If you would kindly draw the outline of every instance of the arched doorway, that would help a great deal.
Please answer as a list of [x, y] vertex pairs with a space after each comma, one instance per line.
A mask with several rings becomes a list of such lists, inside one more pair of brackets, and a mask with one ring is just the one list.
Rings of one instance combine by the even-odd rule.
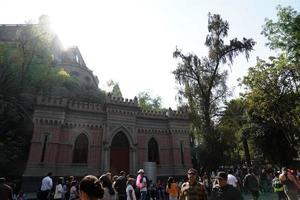
[[159, 154], [159, 150], [157, 141], [153, 138], [152, 137], [148, 143], [148, 161], [151, 162], [156, 162], [156, 164], [160, 164]]
[[122, 132], [118, 132], [114, 137], [111, 144], [110, 164], [110, 168], [112, 173], [115, 174], [117, 174], [122, 170], [126, 171], [128, 174], [129, 170], [129, 142], [126, 135]]

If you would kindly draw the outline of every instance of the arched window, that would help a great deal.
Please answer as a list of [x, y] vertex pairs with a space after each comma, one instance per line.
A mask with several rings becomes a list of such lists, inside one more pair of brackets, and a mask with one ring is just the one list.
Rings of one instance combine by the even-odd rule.
[[151, 162], [156, 162], [157, 164], [161, 163], [159, 161], [159, 151], [158, 144], [154, 138], [151, 138], [148, 144], [148, 161]]
[[80, 134], [77, 138], [75, 142], [74, 150], [73, 151], [73, 163], [87, 163], [88, 151], [88, 139], [86, 135], [84, 134]]

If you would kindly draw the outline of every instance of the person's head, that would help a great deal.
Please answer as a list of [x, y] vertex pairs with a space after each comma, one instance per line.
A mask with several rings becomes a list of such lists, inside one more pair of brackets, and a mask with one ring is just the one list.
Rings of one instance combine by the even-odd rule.
[[173, 183], [174, 179], [174, 178], [170, 176], [168, 179], [167, 183], [168, 187], [169, 188], [170, 188], [172, 183]]
[[216, 177], [217, 180], [220, 187], [223, 187], [227, 185], [227, 173], [223, 172], [225, 171], [222, 171], [218, 172], [218, 173]]
[[110, 180], [112, 180], [112, 176], [111, 171], [110, 173], [109, 171], [105, 173]]
[[98, 181], [97, 177], [90, 175], [86, 176], [80, 181], [79, 187], [79, 190], [80, 200], [93, 200], [102, 199], [103, 197], [104, 191], [99, 180]]
[[52, 172], [48, 172], [47, 176], [52, 177]]
[[58, 184], [62, 184], [64, 179], [63, 177], [59, 177], [57, 182]]
[[283, 174], [287, 174], [288, 170], [287, 167], [282, 167], [282, 170], [281, 170]]
[[120, 174], [120, 176], [126, 177], [126, 172], [124, 171], [122, 171], [118, 174]]
[[102, 185], [102, 186], [107, 188], [111, 187], [112, 183], [111, 180], [107, 174], [103, 174], [99, 179]]
[[196, 182], [197, 176], [198, 173], [196, 169], [192, 168], [191, 167], [188, 171], [187, 175], [188, 177], [189, 182], [192, 183]]
[[143, 169], [139, 169], [138, 172], [139, 173], [137, 174], [144, 175], [144, 170]]
[[131, 185], [134, 186], [134, 180], [136, 180], [132, 178], [128, 178], [127, 181], [127, 185]]
[[249, 174], [252, 174], [253, 172], [252, 168], [249, 168], [248, 171]]
[[6, 181], [7, 180], [3, 177], [1, 177], [0, 180], [0, 184], [4, 184]]

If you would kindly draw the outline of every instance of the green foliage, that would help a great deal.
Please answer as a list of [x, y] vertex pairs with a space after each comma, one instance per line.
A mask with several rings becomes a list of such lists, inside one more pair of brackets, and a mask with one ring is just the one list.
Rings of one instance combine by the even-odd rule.
[[[299, 144], [299, 138], [296, 136], [299, 135], [300, 120], [300, 115], [297, 111], [299, 107], [300, 98], [299, 94], [300, 78], [293, 73], [294, 67], [284, 55], [282, 55], [277, 58], [274, 58], [269, 62], [258, 60], [257, 65], [249, 69], [248, 75], [244, 78], [243, 82], [247, 87], [248, 90], [245, 95], [249, 116], [252, 122], [256, 124], [259, 128], [253, 133], [258, 147], [262, 149], [267, 159], [282, 164], [288, 164], [292, 162], [292, 159], [296, 152], [296, 148]], [[278, 153], [273, 152], [278, 150]]]
[[122, 97], [122, 93], [120, 87], [119, 88], [119, 83], [117, 82], [113, 82], [115, 81], [111, 80], [107, 82], [107, 84], [109, 87], [113, 87], [112, 88], [111, 92], [112, 96], [117, 97]]
[[188, 100], [189, 108], [191, 112], [194, 127], [193, 130], [202, 135], [206, 144], [207, 150], [210, 156], [208, 161], [206, 164], [212, 167], [217, 165], [219, 161], [218, 151], [215, 148], [216, 141], [219, 141], [219, 134], [215, 129], [215, 120], [219, 114], [220, 110], [220, 103], [224, 101], [229, 94], [226, 86], [227, 70], [220, 70], [220, 65], [233, 62], [233, 59], [241, 53], [244, 53], [247, 59], [249, 56], [249, 52], [252, 51], [255, 43], [252, 39], [243, 38], [241, 41], [236, 38], [229, 41], [229, 44], [225, 44], [224, 40], [228, 34], [229, 26], [228, 22], [223, 20], [219, 15], [213, 15], [209, 14], [208, 19], [208, 29], [209, 33], [206, 38], [205, 44], [209, 50], [208, 56], [200, 59], [197, 55], [191, 54], [185, 55], [178, 49], [172, 54], [176, 58], [180, 58], [181, 62], [178, 64], [177, 68], [173, 73], [179, 84], [184, 87], [179, 92], [179, 94]]
[[295, 62], [299, 62], [300, 58], [300, 13], [295, 10], [291, 7], [284, 7], [278, 6], [277, 9], [278, 10], [277, 14], [278, 20], [274, 21], [266, 18], [266, 22], [263, 28], [262, 34], [270, 41], [266, 44], [272, 49], [281, 49], [285, 53], [286, 53], [289, 60]]
[[138, 103], [139, 107], [140, 107], [144, 110], [158, 110], [156, 111], [162, 110], [162, 108], [161, 104], [162, 98], [159, 96], [155, 97], [151, 97], [151, 92], [147, 91], [144, 91], [139, 93], [137, 99], [138, 97]]

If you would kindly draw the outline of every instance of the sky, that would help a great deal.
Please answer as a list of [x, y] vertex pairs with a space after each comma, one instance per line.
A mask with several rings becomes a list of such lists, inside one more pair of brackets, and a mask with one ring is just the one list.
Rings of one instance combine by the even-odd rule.
[[132, 99], [140, 92], [149, 91], [153, 97], [162, 96], [163, 107], [176, 109], [178, 103], [176, 99], [178, 85], [173, 74], [179, 60], [173, 59], [172, 54], [177, 47], [185, 53], [195, 53], [200, 57], [207, 56], [207, 49], [204, 44], [205, 39], [208, 32], [207, 27], [208, 13], [220, 14], [222, 18], [228, 21], [230, 26], [228, 39], [237, 38], [252, 38], [257, 42], [248, 62], [241, 54], [230, 67], [226, 65], [221, 68], [229, 70], [228, 85], [233, 93], [232, 99], [237, 97], [242, 90], [238, 85], [237, 79], [246, 75], [248, 68], [255, 65], [257, 56], [264, 59], [271, 55], [276, 55], [276, 52], [272, 52], [265, 46], [266, 40], [261, 34], [265, 18], [276, 19], [276, 5], [290, 6], [299, 11], [300, 7], [300, 0], [125, 0], [25, 0], [1, 0], [0, 24], [16, 24], [30, 21], [37, 22], [39, 17], [44, 14], [50, 17], [52, 27], [59, 36], [65, 47], [77, 45], [87, 65], [99, 79], [99, 87], [108, 91], [107, 81], [112, 80], [119, 83], [124, 98]]

